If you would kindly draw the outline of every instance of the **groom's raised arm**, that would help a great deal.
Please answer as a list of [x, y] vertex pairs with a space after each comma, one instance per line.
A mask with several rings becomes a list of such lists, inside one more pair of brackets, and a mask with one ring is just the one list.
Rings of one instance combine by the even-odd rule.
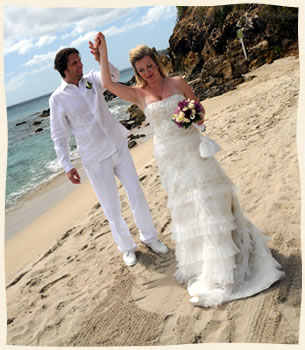
[[[89, 47], [90, 51], [93, 55], [96, 61], [100, 64], [100, 54], [98, 48], [98, 43], [93, 44], [90, 40], [89, 43]], [[108, 61], [109, 65], [109, 68], [112, 80], [116, 82], [118, 81], [120, 76], [120, 72], [118, 68], [117, 68]]]

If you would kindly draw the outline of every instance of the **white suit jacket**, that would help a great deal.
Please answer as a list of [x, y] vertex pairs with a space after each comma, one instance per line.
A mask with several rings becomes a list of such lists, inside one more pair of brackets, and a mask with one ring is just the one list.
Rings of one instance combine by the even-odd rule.
[[[71, 162], [70, 157], [70, 150], [69, 143], [71, 132], [75, 137], [78, 150], [84, 165], [94, 162], [100, 161], [108, 157], [123, 145], [129, 132], [109, 111], [105, 100], [103, 94], [105, 90], [102, 85], [101, 76], [101, 72], [91, 71], [80, 80], [79, 87], [73, 84], [69, 84], [63, 80], [61, 84], [54, 92], [49, 99], [50, 109], [50, 119], [51, 137], [54, 143], [54, 147], [59, 161], [66, 172], [70, 171], [74, 167]], [[119, 77], [119, 70], [109, 63], [111, 74], [116, 82]]]

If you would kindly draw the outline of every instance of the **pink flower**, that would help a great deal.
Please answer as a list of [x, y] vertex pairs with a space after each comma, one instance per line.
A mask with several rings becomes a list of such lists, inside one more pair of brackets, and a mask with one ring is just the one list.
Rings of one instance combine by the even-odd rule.
[[173, 119], [172, 120], [178, 127], [182, 127], [187, 128], [194, 122], [200, 121], [202, 119], [200, 114], [199, 114], [203, 109], [202, 105], [198, 102], [194, 100], [186, 99], [188, 100], [183, 100], [178, 102], [178, 105], [173, 115]]

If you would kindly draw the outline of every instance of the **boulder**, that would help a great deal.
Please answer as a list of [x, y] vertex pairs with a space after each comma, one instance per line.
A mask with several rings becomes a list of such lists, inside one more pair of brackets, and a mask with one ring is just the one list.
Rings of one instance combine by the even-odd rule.
[[147, 135], [143, 134], [137, 134], [139, 135], [130, 134], [128, 137], [128, 139], [129, 141], [141, 138], [141, 137], [145, 137]]
[[132, 148], [136, 146], [137, 144], [138, 143], [134, 140], [133, 140], [129, 142], [128, 143], [128, 148]]
[[144, 114], [137, 105], [133, 104], [127, 110], [130, 115], [129, 121], [133, 121], [133, 127], [141, 126], [143, 121], [147, 118], [145, 116]]
[[116, 96], [116, 95], [111, 92], [107, 90], [103, 93], [105, 100], [105, 101], [109, 101], [118, 96]]
[[22, 125], [26, 123], [26, 121], [21, 121], [23, 122], [16, 123], [16, 126]]
[[42, 113], [40, 115], [41, 118], [49, 117], [50, 115], [50, 108], [47, 109], [42, 111]]

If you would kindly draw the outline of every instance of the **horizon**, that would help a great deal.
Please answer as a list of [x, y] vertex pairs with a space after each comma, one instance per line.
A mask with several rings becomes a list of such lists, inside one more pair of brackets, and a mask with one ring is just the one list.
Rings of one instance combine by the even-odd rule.
[[[45, 93], [41, 95], [35, 96], [26, 100], [21, 101], [13, 104], [9, 105], [6, 106], [7, 109], [13, 107], [20, 105], [25, 104], [34, 100], [41, 98], [45, 96], [50, 95], [55, 91], [53, 89], [51, 92]], [[125, 68], [121, 69], [120, 68], [120, 73], [122, 73], [128, 70], [132, 70], [134, 68], [130, 67]]]

